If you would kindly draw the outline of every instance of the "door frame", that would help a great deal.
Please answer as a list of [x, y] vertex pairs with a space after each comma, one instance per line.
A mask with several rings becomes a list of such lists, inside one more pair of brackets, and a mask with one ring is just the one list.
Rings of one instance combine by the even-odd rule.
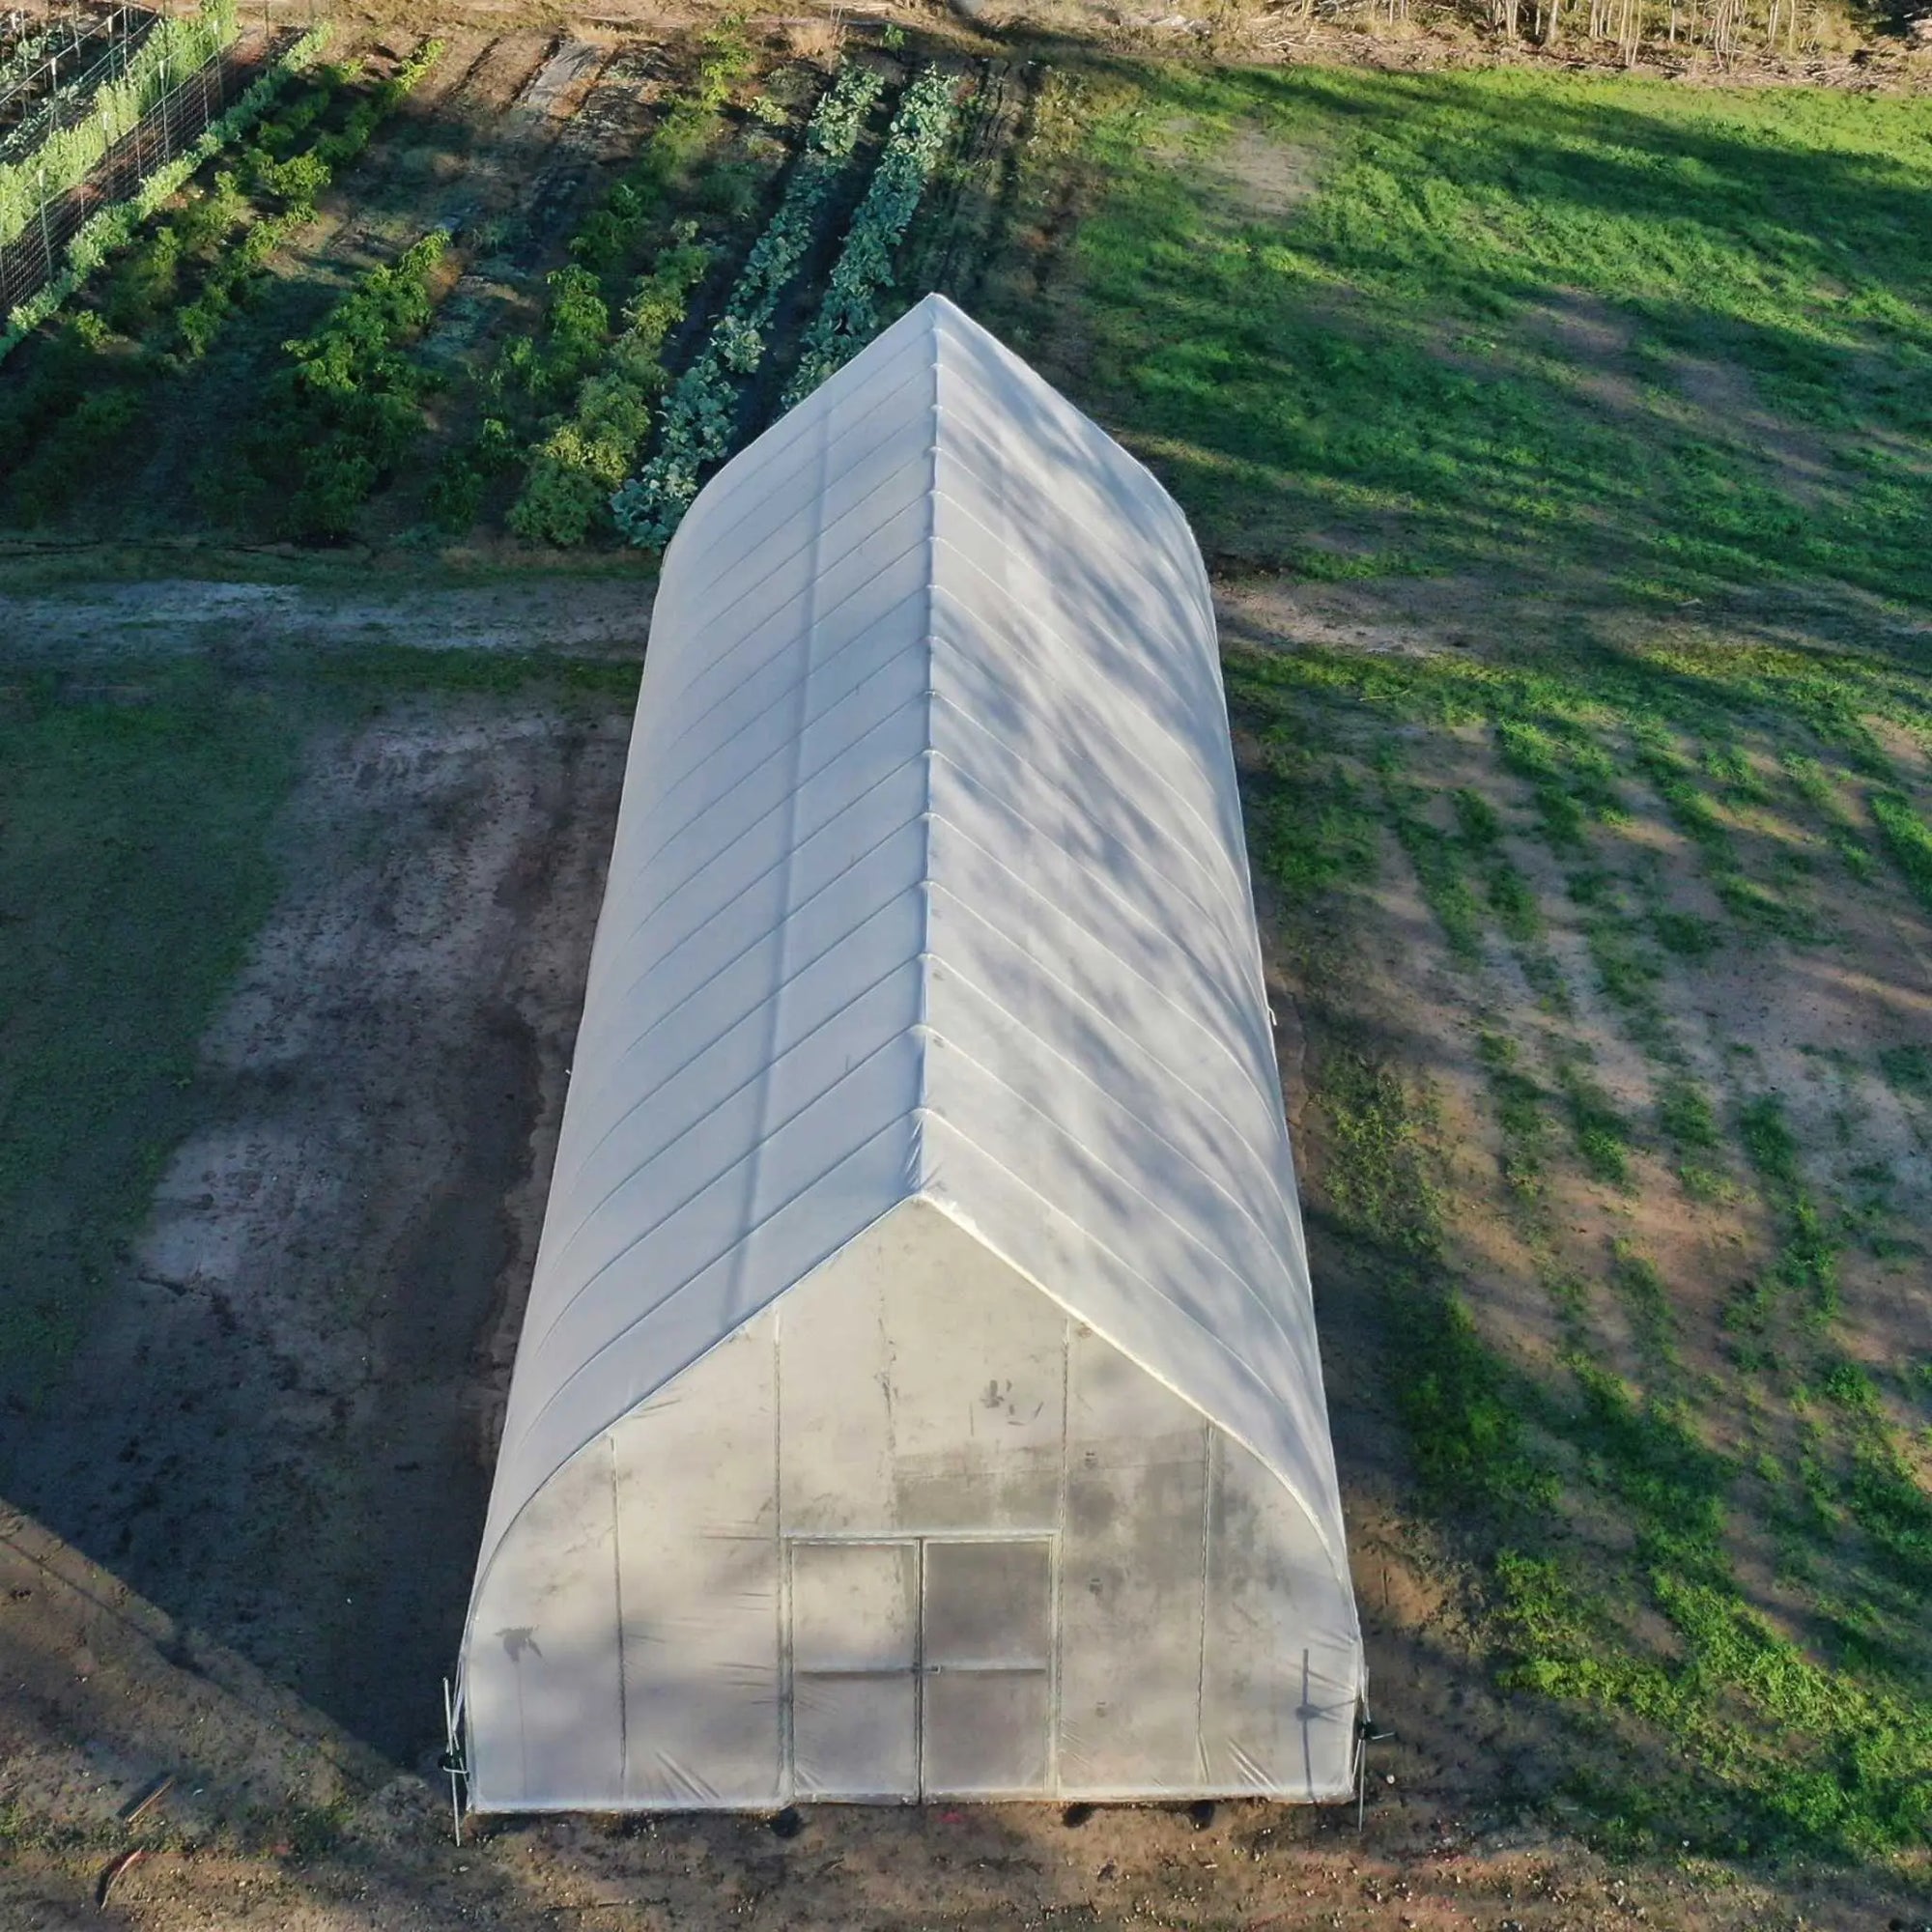
[[[933, 1797], [926, 1779], [925, 1711], [927, 1679], [943, 1667], [927, 1664], [925, 1652], [927, 1545], [993, 1544], [1044, 1546], [1047, 1555], [1048, 1620], [1044, 1674], [1046, 1681], [1045, 1774], [1039, 1790], [965, 1795], [959, 1802], [993, 1802], [1051, 1798], [1058, 1781], [1060, 1538], [1053, 1528], [1013, 1532], [970, 1530], [837, 1534], [788, 1533], [782, 1536], [781, 1679], [781, 1738], [783, 1786], [788, 1802], [923, 1804]], [[860, 1797], [845, 1799], [798, 1792], [794, 1732], [794, 1695], [793, 1569], [795, 1550], [800, 1547], [912, 1548], [914, 1553], [913, 1686], [913, 1756], [915, 1792], [903, 1798]], [[974, 1665], [944, 1666], [961, 1674], [972, 1674]]]

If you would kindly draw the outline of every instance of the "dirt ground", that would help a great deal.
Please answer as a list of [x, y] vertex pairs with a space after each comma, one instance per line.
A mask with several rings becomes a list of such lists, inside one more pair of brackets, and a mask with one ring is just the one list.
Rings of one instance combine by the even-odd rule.
[[[572, 708], [514, 696], [405, 697], [372, 718], [312, 727], [301, 783], [276, 833], [288, 887], [201, 1054], [202, 1128], [174, 1153], [111, 1315], [39, 1416], [0, 1423], [7, 1476], [0, 1539], [0, 1925], [337, 1928], [1048, 1925], [1538, 1927], [1922, 1924], [1925, 1909], [1799, 1869], [1762, 1886], [1702, 1861], [1613, 1865], [1521, 1813], [1552, 1748], [1530, 1713], [1494, 1692], [1464, 1624], [1457, 1565], [1406, 1511], [1402, 1453], [1345, 1264], [1315, 1228], [1333, 1416], [1379, 1720], [1396, 1734], [1373, 1748], [1365, 1814], [1231, 1804], [1204, 1823], [1179, 1810], [1108, 1809], [1073, 1830], [1050, 1807], [815, 1810], [790, 1840], [754, 1819], [499, 1821], [457, 1847], [439, 1773], [440, 1678], [451, 1661], [488, 1484], [490, 1447], [537, 1234], [629, 724], [621, 704]], [[0, 632], [77, 651], [170, 639], [216, 654], [413, 639], [633, 655], [643, 625], [634, 583], [593, 578], [490, 585], [174, 584], [57, 588], [0, 600]], [[1441, 646], [1440, 617], [1315, 590], [1228, 603], [1229, 627], [1284, 639], [1350, 627], [1362, 648]], [[1427, 910], [1398, 883], [1371, 954], [1375, 977], [1422, 988], [1410, 1017], [1455, 1089], [1462, 1045], [1453, 994], [1433, 986]], [[1293, 982], [1274, 968], [1287, 1102], [1318, 1197], [1323, 1149], [1302, 1106], [1306, 1055]], [[125, 1816], [165, 1776], [174, 1782], [138, 1819]]]
[[44, 588], [0, 590], [0, 641], [9, 653], [69, 663], [133, 650], [228, 653], [283, 646], [301, 648], [404, 644], [425, 648], [554, 651], [571, 657], [638, 656], [649, 623], [651, 582], [631, 571], [440, 581], [436, 573], [392, 569], [346, 588], [340, 573], [282, 582], [244, 577], [229, 581], [70, 574], [78, 554], [39, 559]]

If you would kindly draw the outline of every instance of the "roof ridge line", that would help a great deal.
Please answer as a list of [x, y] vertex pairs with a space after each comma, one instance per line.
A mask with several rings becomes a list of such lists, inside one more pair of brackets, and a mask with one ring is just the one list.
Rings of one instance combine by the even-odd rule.
[[924, 655], [922, 802], [920, 814], [923, 836], [919, 887], [921, 903], [917, 990], [912, 1033], [917, 1042], [917, 1088], [910, 1117], [907, 1184], [912, 1195], [923, 1194], [927, 1182], [925, 1124], [929, 1113], [933, 913], [934, 718], [937, 699], [934, 661], [936, 647], [937, 491], [941, 365], [940, 331], [927, 321], [931, 344], [929, 407], [931, 429], [925, 453], [926, 468], [923, 592], [921, 648]]

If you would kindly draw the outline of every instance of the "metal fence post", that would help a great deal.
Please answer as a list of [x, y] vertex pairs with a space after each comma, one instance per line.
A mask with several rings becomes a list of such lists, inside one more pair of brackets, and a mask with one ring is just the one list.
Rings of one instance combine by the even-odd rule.
[[45, 275], [49, 281], [52, 277], [51, 250], [47, 220], [46, 204], [45, 167], [43, 161], [38, 171], [38, 182], [40, 190], [39, 209], [40, 227], [43, 247], [43, 260]]

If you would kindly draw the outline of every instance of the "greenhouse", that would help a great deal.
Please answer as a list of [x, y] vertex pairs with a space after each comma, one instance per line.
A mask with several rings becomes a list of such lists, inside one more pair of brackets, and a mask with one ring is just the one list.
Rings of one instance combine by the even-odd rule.
[[684, 517], [665, 563], [551, 1193], [463, 1644], [458, 1701], [469, 1802], [476, 1810], [768, 1808], [815, 1800], [1335, 1798], [1352, 1790], [1364, 1671], [1207, 578], [1182, 515], [1149, 472], [956, 307], [923, 300], [716, 475]]

